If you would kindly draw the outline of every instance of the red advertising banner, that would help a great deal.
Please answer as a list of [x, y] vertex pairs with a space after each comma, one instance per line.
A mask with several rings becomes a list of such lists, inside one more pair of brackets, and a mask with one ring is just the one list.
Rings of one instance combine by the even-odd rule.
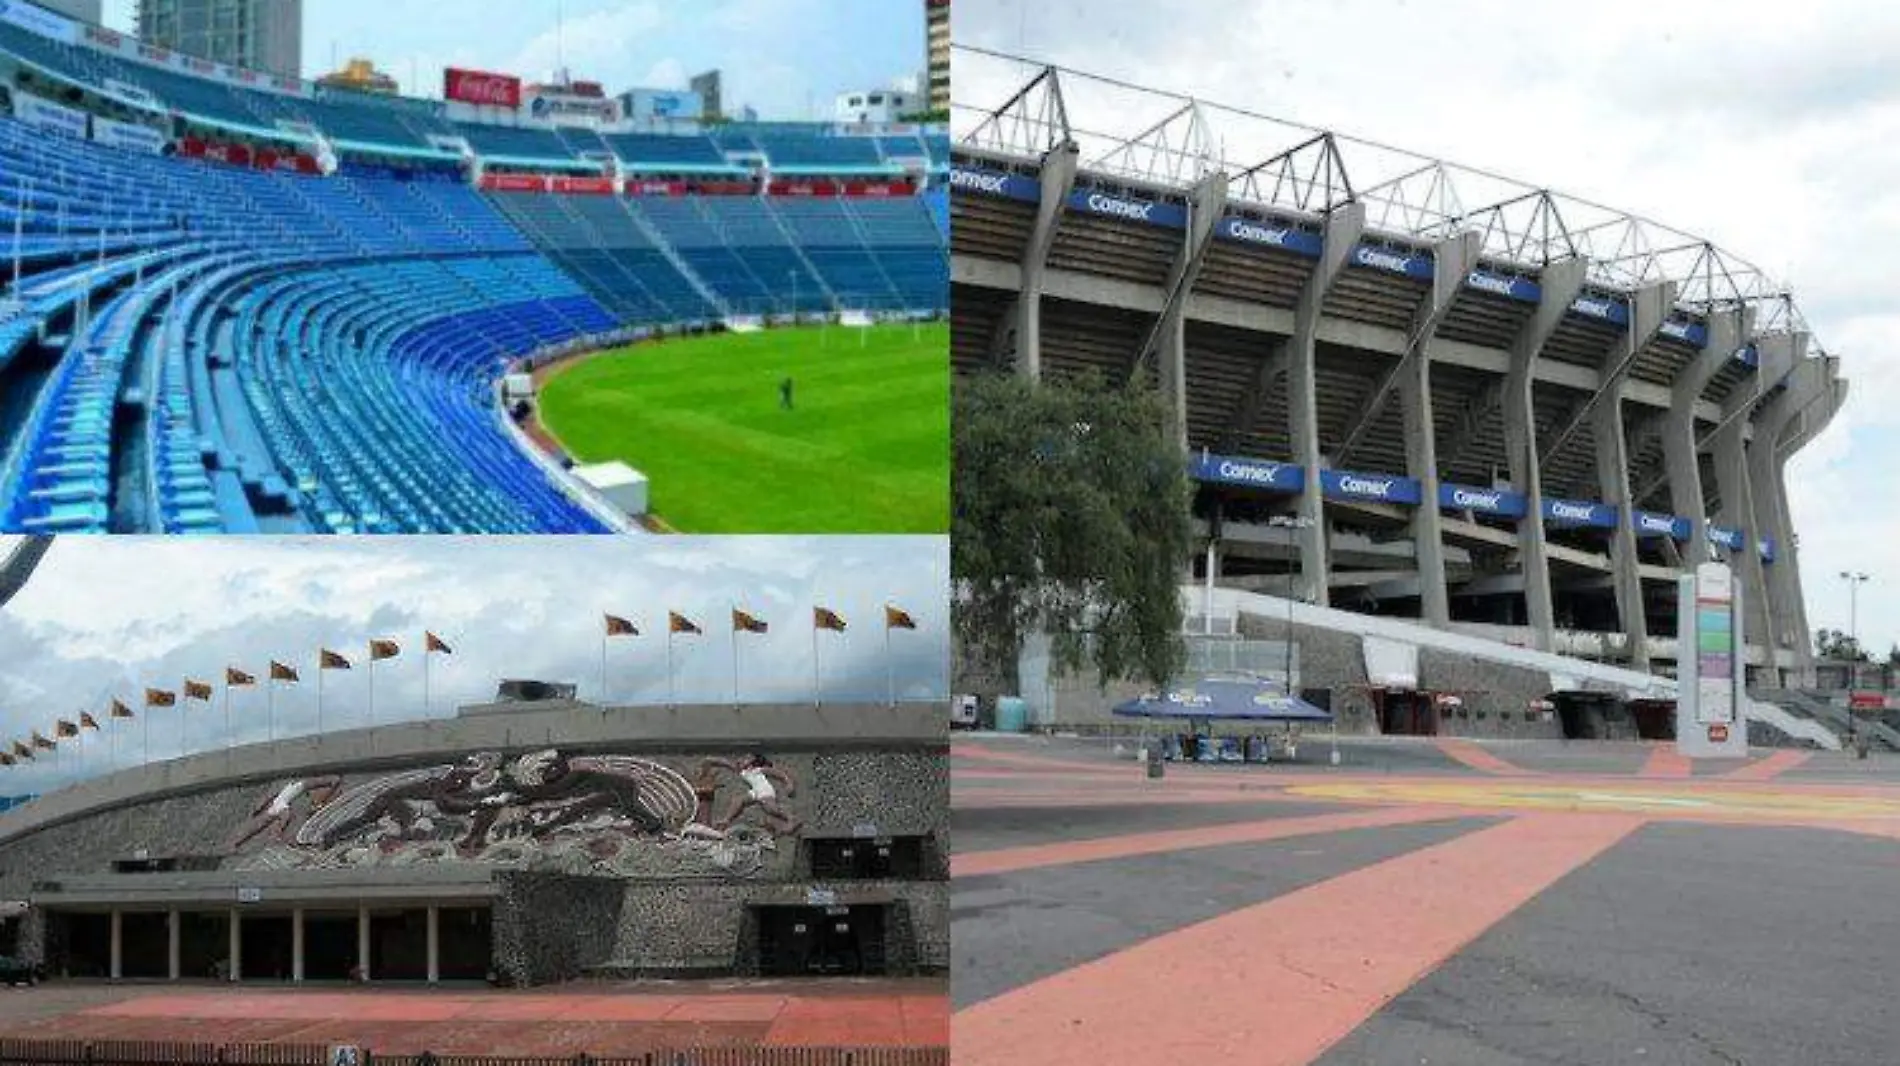
[[559, 193], [602, 195], [612, 195], [615, 191], [613, 178], [581, 177], [553, 177], [552, 182], [552, 191]]
[[838, 183], [827, 181], [772, 181], [767, 189], [768, 195], [803, 197], [836, 196], [839, 192]]
[[481, 106], [489, 106], [519, 110], [522, 98], [522, 84], [521, 79], [506, 75], [451, 67], [445, 69], [444, 98]]
[[630, 196], [678, 196], [687, 194], [686, 182], [631, 180], [626, 184], [626, 193]]
[[757, 186], [750, 182], [738, 181], [719, 182], [715, 181], [697, 183], [692, 190], [702, 195], [731, 196], [754, 195], [757, 191]]
[[843, 189], [843, 196], [858, 198], [890, 198], [914, 195], [914, 188], [909, 182], [847, 182]]
[[1879, 692], [1855, 691], [1849, 695], [1849, 705], [1851, 709], [1859, 711], [1866, 710], [1883, 710], [1886, 706], [1886, 698], [1884, 694]]
[[492, 191], [523, 191], [548, 192], [549, 178], [544, 175], [501, 174], [483, 174], [480, 184], [481, 189]]

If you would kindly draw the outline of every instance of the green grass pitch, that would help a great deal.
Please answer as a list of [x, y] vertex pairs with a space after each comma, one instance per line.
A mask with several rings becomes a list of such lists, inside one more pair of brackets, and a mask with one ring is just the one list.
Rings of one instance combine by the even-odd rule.
[[[540, 387], [541, 422], [580, 463], [623, 460], [650, 478], [650, 510], [679, 531], [698, 534], [777, 533], [944, 533], [949, 519], [949, 365], [946, 323], [853, 328], [835, 326], [667, 339], [593, 357], [556, 373]], [[795, 380], [794, 409], [782, 409], [779, 385], [788, 376]]]

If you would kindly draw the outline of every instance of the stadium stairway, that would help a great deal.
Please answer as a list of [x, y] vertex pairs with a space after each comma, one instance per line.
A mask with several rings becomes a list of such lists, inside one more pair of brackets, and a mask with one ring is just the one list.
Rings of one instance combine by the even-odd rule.
[[1891, 751], [1900, 751], [1900, 732], [1882, 720], [1865, 716], [1853, 717], [1846, 707], [1835, 702], [1831, 693], [1794, 689], [1763, 689], [1750, 691], [1751, 699], [1778, 707], [1800, 718], [1814, 722], [1842, 739], [1856, 730], [1866, 734], [1873, 744]]

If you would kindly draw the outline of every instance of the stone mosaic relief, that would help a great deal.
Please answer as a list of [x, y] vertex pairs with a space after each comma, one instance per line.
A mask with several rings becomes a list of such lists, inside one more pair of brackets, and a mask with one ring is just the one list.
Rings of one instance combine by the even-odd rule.
[[270, 787], [232, 838], [228, 868], [265, 870], [398, 866], [460, 861], [565, 872], [637, 876], [724, 875], [743, 878], [763, 873], [801, 823], [790, 802], [798, 787], [792, 776], [763, 756], [700, 759], [689, 777], [661, 762], [625, 755], [567, 755], [551, 748], [510, 759], [489, 751], [456, 762], [397, 772], [348, 787], [334, 775], [286, 780]]

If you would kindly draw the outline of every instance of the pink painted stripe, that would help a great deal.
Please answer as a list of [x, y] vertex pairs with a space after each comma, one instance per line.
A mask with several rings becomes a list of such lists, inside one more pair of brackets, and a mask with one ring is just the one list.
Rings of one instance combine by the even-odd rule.
[[1812, 758], [1813, 752], [1781, 748], [1762, 759], [1721, 775], [1728, 779], [1761, 781], [1770, 780], [1787, 771], [1803, 765]]
[[1395, 997], [1506, 916], [1643, 824], [1639, 816], [1531, 815], [1377, 864], [1137, 945], [959, 1011], [952, 1019], [953, 1062], [958, 1066], [1036, 1063], [1040, 1066], [1117, 1066], [1123, 1064], [1245, 1062], [1257, 1066], [1292, 1066], [1311, 1062]]
[[1190, 829], [1161, 831], [967, 853], [952, 856], [952, 878], [1011, 872], [1025, 869], [1072, 864], [1234, 844], [1254, 843], [1283, 838], [1363, 828], [1402, 825], [1453, 817], [1445, 811], [1427, 807], [1394, 807], [1304, 817], [1275, 819]]
[[1482, 772], [1500, 775], [1523, 775], [1530, 772], [1505, 761], [1479, 745], [1468, 740], [1456, 738], [1439, 738], [1435, 743], [1439, 750], [1459, 763]]
[[1660, 743], [1653, 746], [1650, 754], [1639, 772], [1640, 776], [1648, 778], [1686, 778], [1692, 776], [1692, 761], [1678, 752], [1673, 743]]

